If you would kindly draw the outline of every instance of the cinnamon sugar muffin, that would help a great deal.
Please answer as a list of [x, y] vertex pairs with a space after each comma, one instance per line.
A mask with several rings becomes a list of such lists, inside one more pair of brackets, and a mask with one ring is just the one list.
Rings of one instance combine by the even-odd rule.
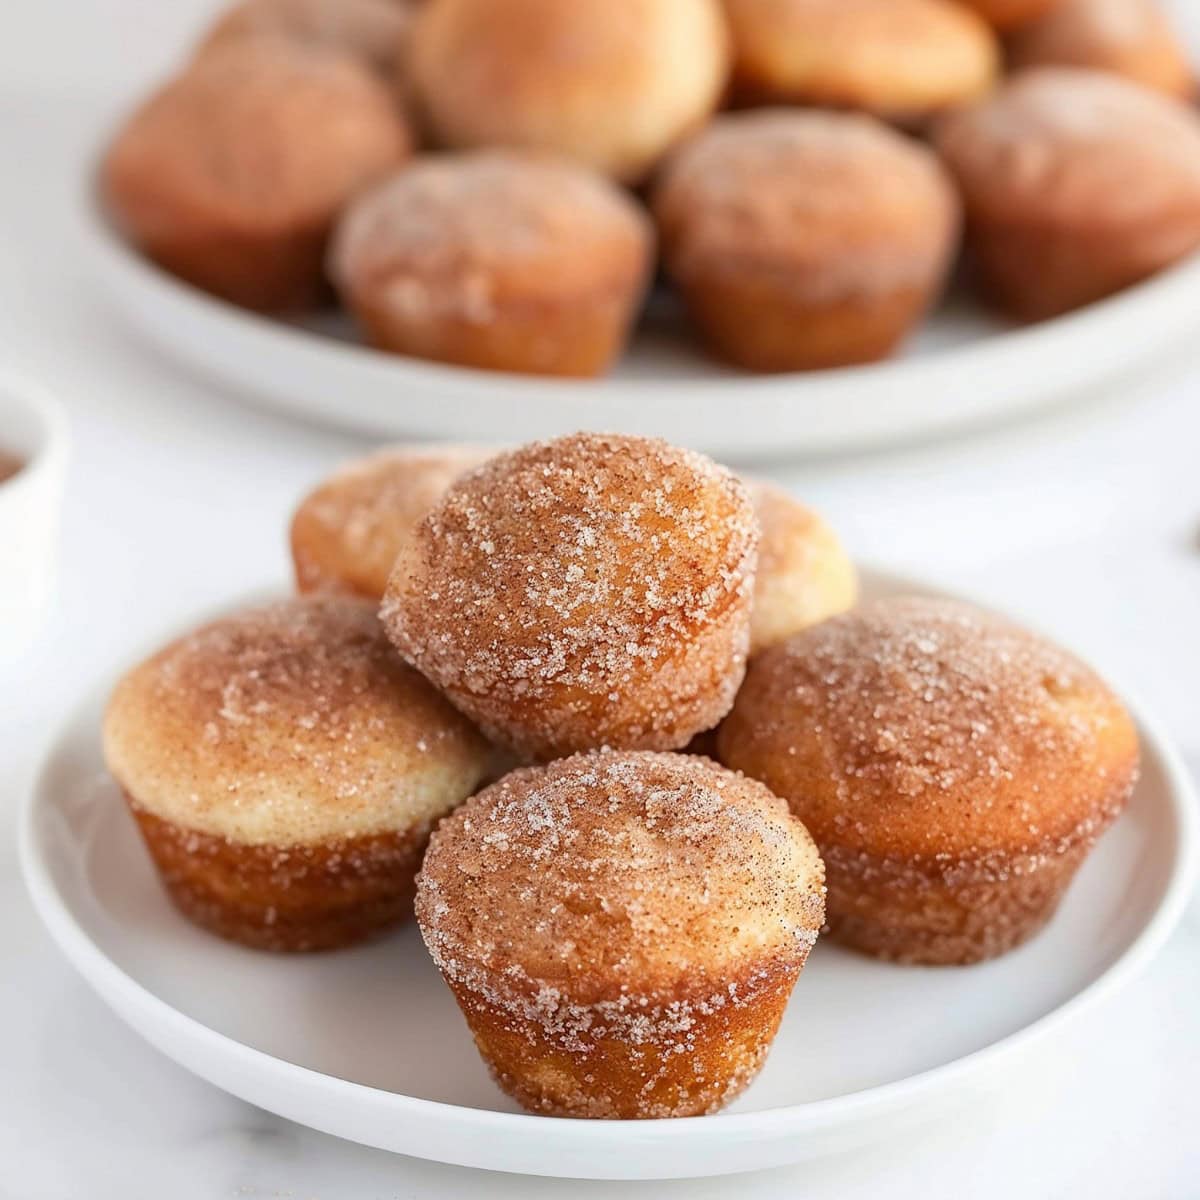
[[398, 660], [383, 634], [371, 604], [344, 596], [279, 601], [217, 620], [169, 645], [123, 677], [110, 700], [104, 724], [105, 761], [122, 789], [169, 895], [186, 917], [223, 937], [257, 948], [294, 951], [333, 948], [360, 940], [406, 918], [411, 911], [415, 876], [430, 830], [437, 819], [468, 796], [491, 768], [490, 750], [478, 733], [415, 672]]
[[993, 33], [979, 17], [949, 0], [723, 0], [734, 45], [734, 90], [741, 100], [756, 103], [797, 103], [864, 110], [884, 117], [909, 122], [977, 98], [991, 88], [999, 68], [999, 49]]
[[381, 611], [388, 633], [403, 655], [493, 737], [526, 756], [549, 758], [591, 748], [676, 749], [726, 714], [745, 670], [758, 531], [746, 490], [730, 473], [699, 454], [638, 437], [582, 433], [498, 455], [452, 485], [396, 563]]
[[1041, 19], [1020, 32], [1010, 43], [1010, 56], [1014, 66], [1071, 65], [1111, 71], [1151, 88], [1182, 99], [1193, 95], [1196, 82], [1185, 49], [1162, 6], [1155, 0], [1066, 0]]
[[927, 149], [869, 117], [859, 115], [774, 109], [724, 116], [675, 154], [665, 168], [653, 197], [666, 269], [679, 288], [690, 315], [715, 353], [741, 366], [763, 371], [786, 371], [870, 361], [887, 356], [926, 310], [942, 287], [956, 243], [958, 212], [954, 191], [936, 159]]
[[760, 526], [759, 554], [751, 621], [751, 655], [854, 605], [858, 593], [857, 571], [835, 533], [821, 517], [781, 488], [760, 481], [747, 484]]
[[1008, 33], [1021, 28], [1051, 12], [1062, 4], [1064, 0], [962, 0], [966, 5], [977, 12], [996, 29], [1002, 33]]
[[403, 547], [414, 537], [417, 524], [459, 476], [495, 453], [479, 446], [395, 446], [343, 465], [304, 499], [293, 517], [289, 534], [298, 591], [303, 592], [334, 590], [358, 595], [377, 601], [382, 598], [393, 566]]
[[907, 597], [882, 600], [817, 625], [755, 658], [736, 704], [717, 736], [721, 761], [767, 783], [809, 827], [826, 863], [830, 935], [866, 953], [904, 963], [968, 964], [1006, 952], [1036, 933], [1053, 914], [1069, 882], [1096, 840], [1121, 811], [1132, 790], [1139, 756], [1135, 728], [1117, 699], [1091, 671], [1067, 653], [1000, 618], [952, 600]]
[[1102, 298], [1167, 267], [1200, 246], [1200, 118], [1187, 107], [1110, 74], [1077, 68], [1045, 67], [1023, 72], [987, 102], [946, 119], [938, 131], [937, 146], [963, 190], [967, 216], [968, 242], [979, 279], [995, 301], [1021, 319], [1046, 318]]
[[332, 48], [354, 55], [389, 78], [397, 71], [416, 0], [240, 0], [223, 12], [201, 42], [200, 52], [248, 37], [271, 36]]
[[601, 373], [620, 352], [647, 287], [652, 257], [652, 234], [648, 220], [632, 200], [609, 182], [571, 164], [513, 152], [494, 151], [423, 158], [356, 201], [340, 220], [331, 251], [330, 272], [347, 307], [356, 314], [374, 345], [401, 353], [480, 368], [555, 375], [586, 376]]
[[330, 50], [272, 38], [238, 40], [205, 54], [143, 104], [120, 131], [101, 165], [101, 186], [108, 209], [123, 232], [159, 265], [202, 289], [248, 308], [289, 311], [313, 304], [324, 292], [323, 255], [328, 232], [337, 214], [356, 192], [393, 170], [409, 153], [410, 137], [387, 85], [354, 59]]
[[574, 0], [441, 0], [421, 7], [413, 29], [409, 67], [425, 116], [442, 143], [455, 147], [500, 146], [520, 147], [563, 154], [628, 183], [642, 180], [669, 146], [704, 123], [720, 99], [729, 66], [727, 33], [717, 0]]
[[480, 1053], [503, 1089], [532, 1111], [574, 1117], [630, 1119], [696, 1115], [716, 1111], [745, 1088], [762, 1066], [789, 996], [823, 921], [822, 863], [807, 831], [766, 788], [703, 760], [673, 754], [599, 752], [514, 772], [471, 799], [435, 832], [418, 881], [417, 916], [426, 944], [464, 1013]]

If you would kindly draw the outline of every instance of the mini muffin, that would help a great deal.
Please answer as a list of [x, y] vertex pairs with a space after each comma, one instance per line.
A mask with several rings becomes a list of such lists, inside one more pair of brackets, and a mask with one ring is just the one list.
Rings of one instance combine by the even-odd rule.
[[1037, 20], [1061, 5], [1064, 0], [961, 0], [1001, 33], [1008, 33], [1021, 28]]
[[1195, 90], [1195, 80], [1184, 47], [1158, 0], [1066, 0], [1044, 17], [1014, 37], [1009, 48], [1014, 66], [1071, 65], [1111, 71], [1150, 88], [1181, 98], [1190, 97]]
[[755, 658], [733, 711], [717, 735], [721, 761], [767, 783], [809, 827], [826, 863], [830, 935], [870, 955], [907, 963], [966, 964], [1004, 953], [1042, 929], [1095, 841], [1125, 806], [1135, 779], [1139, 754], [1135, 729], [1120, 703], [1089, 669], [1055, 646], [995, 616], [955, 601], [908, 597], [882, 600], [812, 627]]
[[486, 151], [422, 159], [355, 201], [340, 221], [331, 251], [330, 270], [338, 290], [375, 345], [399, 353], [480, 368], [551, 375], [586, 376], [602, 373], [621, 351], [648, 284], [652, 255], [652, 228], [639, 206], [607, 180], [573, 165], [514, 152]]
[[392, 171], [409, 154], [410, 138], [387, 85], [352, 57], [271, 37], [237, 41], [205, 54], [146, 102], [125, 125], [108, 151], [102, 169], [102, 189], [108, 208], [122, 231], [154, 261], [192, 284], [234, 303], [259, 310], [295, 310], [314, 304], [324, 292], [323, 259], [326, 240], [336, 215], [356, 192]]
[[943, 285], [956, 243], [958, 223], [957, 197], [934, 155], [922, 146], [867, 116], [809, 111], [763, 110], [722, 117], [677, 153], [664, 170], [653, 200], [667, 270], [712, 351], [738, 365], [761, 371], [787, 371], [871, 361], [888, 355], [929, 307]]
[[1083, 69], [1043, 67], [1021, 73], [993, 99], [947, 119], [938, 132], [937, 145], [960, 185], [965, 199], [969, 245], [979, 281], [996, 303], [1022, 319], [1044, 319], [1105, 297], [1172, 264], [1200, 246], [1200, 120], [1190, 108], [1110, 74]]
[[884, 117], [909, 122], [977, 98], [991, 88], [999, 68], [999, 50], [994, 34], [978, 16], [947, 0], [724, 0], [734, 47], [734, 91], [744, 103], [783, 102], [865, 110]]
[[571, 1117], [635, 1119], [697, 1115], [718, 1110], [747, 1086], [762, 1066], [790, 994], [823, 921], [822, 863], [807, 831], [765, 787], [698, 758], [668, 754], [606, 751], [514, 772], [473, 798], [436, 830], [419, 877], [416, 914], [426, 943], [462, 1010], [480, 1052], [501, 1088], [532, 1111]]
[[248, 37], [272, 36], [335, 49], [354, 55], [391, 79], [397, 68], [415, 4], [410, 0], [400, 3], [395, 0], [240, 0], [220, 16], [201, 43], [200, 52]]
[[760, 542], [751, 623], [751, 654], [755, 653], [854, 605], [858, 589], [856, 570], [836, 534], [822, 518], [779, 487], [755, 481], [748, 485], [760, 526]]
[[443, 143], [452, 147], [515, 146], [564, 154], [628, 183], [642, 179], [672, 144], [704, 123], [720, 100], [728, 72], [728, 39], [718, 0], [573, 0], [439, 0], [420, 9], [412, 33], [409, 69], [426, 118]]
[[758, 531], [753, 509], [742, 483], [707, 457], [648, 438], [582, 433], [498, 455], [452, 485], [396, 562], [381, 611], [387, 631], [404, 656], [497, 740], [530, 757], [550, 758], [589, 748], [678, 749], [727, 713], [745, 670]]
[[390, 448], [344, 465], [305, 497], [292, 519], [290, 537], [297, 589], [301, 592], [332, 590], [355, 594], [378, 602], [382, 598], [391, 570], [402, 549], [414, 536], [418, 521], [434, 506], [455, 479], [490, 456], [495, 451], [463, 446], [402, 446]]
[[176, 641], [128, 673], [114, 691], [103, 726], [108, 767], [120, 785], [168, 893], [185, 917], [223, 937], [257, 948], [292, 951], [329, 949], [362, 940], [411, 914], [416, 872], [432, 825], [473, 791], [491, 768], [490, 749], [477, 732], [390, 648], [369, 602], [333, 596], [285, 600], [224, 617]]

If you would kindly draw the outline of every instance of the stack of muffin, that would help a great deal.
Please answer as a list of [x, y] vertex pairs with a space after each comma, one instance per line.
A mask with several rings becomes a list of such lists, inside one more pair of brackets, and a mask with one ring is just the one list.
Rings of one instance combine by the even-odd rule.
[[192, 61], [128, 120], [104, 160], [101, 186], [111, 214], [128, 237], [164, 268], [210, 292], [251, 309], [290, 314], [319, 306], [330, 284], [372, 344], [401, 354], [486, 369], [575, 376], [598, 375], [621, 355], [659, 264], [707, 349], [725, 361], [759, 371], [788, 371], [873, 361], [891, 354], [940, 296], [965, 238], [971, 279], [1000, 308], [1021, 320], [1049, 317], [1104, 297], [1170, 265], [1200, 245], [1200, 122], [1188, 105], [1193, 73], [1156, 0], [425, 0], [241, 0], [206, 36]]
[[1138, 763], [1136, 732], [1121, 705], [1093, 673], [1059, 648], [964, 603], [905, 596], [856, 605], [856, 574], [830, 527], [784, 492], [737, 478], [707, 458], [654, 440], [581, 433], [495, 455], [469, 449], [387, 451], [343, 469], [303, 500], [290, 529], [299, 596], [225, 616], [171, 643], [120, 681], [105, 717], [105, 754], [172, 900], [196, 924], [251, 947], [281, 951], [335, 949], [390, 929], [412, 913], [498, 1084], [533, 1112], [636, 1119], [714, 1112], [758, 1072], [819, 930], [857, 950], [899, 963], [968, 964], [1012, 950], [1044, 925], [1089, 849], [1129, 799]]

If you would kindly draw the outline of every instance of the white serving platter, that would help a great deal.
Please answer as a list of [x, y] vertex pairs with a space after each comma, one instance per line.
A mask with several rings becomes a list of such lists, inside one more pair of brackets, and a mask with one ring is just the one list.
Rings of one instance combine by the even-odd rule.
[[[102, 999], [153, 1045], [194, 1073], [253, 1104], [322, 1131], [399, 1153], [494, 1170], [585, 1178], [663, 1178], [722, 1174], [795, 1162], [905, 1133], [1021, 1069], [1023, 1053], [1055, 1037], [1071, 1020], [1130, 980], [1157, 953], [1179, 918], [1194, 881], [1197, 857], [1196, 801], [1185, 769], [1152, 718], [1131, 703], [1142, 741], [1143, 773], [1129, 808], [1089, 858], [1050, 926], [1029, 944], [994, 962], [968, 968], [912, 968], [883, 964], [819, 942], [799, 982], [765, 1071], [746, 1093], [722, 1115], [671, 1121], [599, 1122], [522, 1114], [490, 1081], [454, 1004], [412, 926], [366, 947], [314, 956], [283, 957], [243, 950], [190, 926], [168, 903], [100, 756], [98, 731], [107, 685], [93, 688], [59, 734], [21, 813], [19, 851], [29, 891], [54, 940]], [[864, 573], [867, 593], [934, 591], [876, 572]]]

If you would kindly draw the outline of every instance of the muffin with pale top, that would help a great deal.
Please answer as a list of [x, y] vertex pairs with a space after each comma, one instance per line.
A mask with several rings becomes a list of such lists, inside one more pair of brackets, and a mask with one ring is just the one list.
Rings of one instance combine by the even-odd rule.
[[433, 824], [472, 792], [492, 767], [491, 750], [476, 730], [393, 652], [369, 603], [343, 596], [283, 600], [223, 617], [174, 642], [126, 674], [113, 692], [104, 721], [104, 758], [123, 792], [168, 894], [185, 916], [214, 933], [252, 947], [292, 951], [334, 948], [361, 940], [403, 920], [411, 913], [415, 875]]

